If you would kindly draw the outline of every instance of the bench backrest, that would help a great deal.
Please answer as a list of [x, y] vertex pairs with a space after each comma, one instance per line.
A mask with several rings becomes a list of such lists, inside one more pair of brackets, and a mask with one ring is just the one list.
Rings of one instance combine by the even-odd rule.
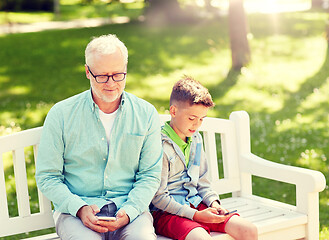
[[[199, 129], [203, 136], [204, 143], [204, 147], [210, 171], [210, 176], [213, 189], [219, 194], [231, 193], [240, 191], [240, 177], [237, 153], [237, 144], [235, 130], [235, 125], [233, 121], [225, 119], [213, 118], [207, 118], [203, 119], [205, 120]], [[170, 115], [161, 115], [160, 117], [162, 124], [170, 119]]]
[[[38, 198], [37, 203], [39, 211], [31, 214], [31, 208], [29, 187], [35, 185], [34, 176], [28, 183], [26, 161], [27, 147], [33, 148], [30, 158], [35, 162], [37, 155], [37, 150], [41, 135], [42, 127], [26, 130], [10, 135], [0, 137], [0, 220], [1, 224], [0, 233], [0, 237], [52, 227], [54, 226], [51, 203], [38, 190]], [[203, 133], [205, 151], [211, 172], [211, 180], [213, 187], [219, 194], [230, 193], [237, 193], [241, 190], [240, 183], [240, 174], [237, 154], [239, 141], [236, 140], [236, 133], [234, 121], [224, 119], [206, 118], [199, 130]], [[7, 201], [7, 194], [16, 194], [18, 210], [15, 217], [8, 211], [9, 205], [15, 205]], [[9, 178], [4, 176], [6, 169], [11, 166], [10, 159], [12, 159], [16, 192], [6, 184], [6, 181], [11, 181], [13, 177]], [[170, 115], [160, 115], [160, 120], [162, 124], [170, 119]]]
[[[34, 180], [32, 184], [28, 182], [26, 165], [27, 157], [27, 147], [32, 147], [33, 151], [32, 155], [36, 158], [37, 154], [37, 148], [41, 137], [42, 127], [22, 131], [11, 135], [0, 137], [0, 220], [1, 224], [0, 233], [0, 237], [5, 236], [47, 228], [54, 226], [52, 215], [51, 203], [38, 191], [38, 202], [39, 212], [35, 213], [31, 213], [29, 186], [36, 184]], [[7, 197], [10, 193], [10, 195], [16, 194], [18, 210], [18, 216], [10, 216], [9, 209], [10, 205], [16, 205], [12, 203], [8, 204]], [[16, 190], [12, 188], [9, 182], [6, 187], [5, 180], [5, 170], [11, 168], [11, 163], [7, 163], [12, 159], [13, 172], [14, 176], [6, 177], [8, 182], [14, 178]], [[8, 191], [5, 190], [7, 186]]]

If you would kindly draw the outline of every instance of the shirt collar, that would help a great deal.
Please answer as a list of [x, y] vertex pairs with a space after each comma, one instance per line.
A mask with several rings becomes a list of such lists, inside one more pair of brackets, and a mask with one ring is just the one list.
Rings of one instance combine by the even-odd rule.
[[179, 148], [184, 149], [189, 145], [191, 144], [192, 140], [192, 138], [190, 137], [187, 138], [187, 142], [183, 141], [172, 128], [169, 123], [171, 122], [169, 120], [168, 123], [167, 121], [162, 129], [162, 132], [175, 142], [179, 147]]
[[[90, 88], [89, 91], [88, 95], [88, 99], [89, 105], [93, 113], [97, 109], [99, 109], [98, 105], [95, 103], [92, 97], [92, 88]], [[121, 96], [121, 102], [119, 108], [123, 106], [126, 98], [126, 93], [124, 90]]]

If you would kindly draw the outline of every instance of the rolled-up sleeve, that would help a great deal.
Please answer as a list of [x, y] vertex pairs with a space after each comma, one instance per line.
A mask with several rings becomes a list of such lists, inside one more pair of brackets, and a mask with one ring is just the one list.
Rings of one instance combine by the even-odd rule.
[[132, 221], [139, 215], [145, 211], [147, 211], [150, 203], [154, 195], [158, 189], [160, 184], [160, 180], [162, 164], [162, 150], [160, 130], [160, 122], [158, 114], [155, 108], [153, 107], [153, 112], [148, 120], [148, 129], [147, 134], [145, 137], [140, 155], [139, 166], [135, 178], [136, 179], [130, 192], [129, 192], [127, 201], [122, 204], [121, 209], [125, 210], [131, 221]]

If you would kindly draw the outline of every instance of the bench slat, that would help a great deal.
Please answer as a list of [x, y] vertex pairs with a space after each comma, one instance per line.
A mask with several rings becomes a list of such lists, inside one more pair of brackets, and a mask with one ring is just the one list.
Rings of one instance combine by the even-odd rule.
[[58, 240], [60, 239], [56, 233], [53, 233], [45, 235], [34, 237], [26, 239], [28, 240]]
[[[52, 208], [51, 203], [41, 192], [38, 187], [38, 194], [39, 206], [39, 210], [41, 214], [52, 214]], [[38, 146], [36, 143], [34, 146], [33, 144], [34, 161], [34, 162], [36, 166], [38, 150]], [[41, 128], [40, 131], [41, 133]]]
[[[243, 217], [254, 223], [257, 227], [260, 235], [258, 239], [270, 239], [272, 240], [277, 239], [270, 234], [271, 238], [268, 238], [268, 232], [278, 232], [282, 231], [285, 232], [287, 227], [290, 230], [295, 228], [297, 229], [307, 223], [307, 218], [305, 215], [292, 211], [288, 208], [284, 208], [272, 207], [274, 206], [255, 202], [255, 201], [247, 198], [239, 197], [233, 197], [231, 198], [221, 199], [221, 203], [226, 209], [233, 210], [237, 209], [239, 214]], [[295, 239], [305, 237], [305, 230], [290, 233], [286, 239]], [[233, 239], [226, 234], [212, 232], [211, 235], [212, 235], [213, 239], [220, 240], [226, 240]], [[158, 239], [164, 240], [169, 239], [162, 236]], [[283, 236], [281, 232], [278, 236], [281, 236], [280, 240]]]
[[27, 180], [26, 168], [25, 159], [24, 148], [18, 148], [13, 151], [13, 161], [15, 177], [17, 202], [19, 214], [20, 217], [26, 217], [31, 215], [30, 209], [29, 196]]
[[0, 219], [8, 219], [9, 217], [8, 208], [7, 195], [5, 183], [4, 167], [3, 160], [2, 152], [0, 152], [0, 203], [1, 201], [0, 208]]
[[1, 222], [0, 235], [0, 237], [6, 236], [33, 231], [49, 228], [54, 227], [54, 221], [52, 215], [53, 214], [46, 214], [34, 213], [36, 214], [32, 214], [28, 217], [22, 218], [24, 217], [12, 217]]
[[240, 215], [245, 218], [254, 223], [258, 228], [260, 234], [281, 229], [279, 228], [291, 227], [306, 224], [307, 222], [307, 217], [303, 214], [293, 211], [289, 208], [280, 207], [276, 207], [270, 204], [260, 203], [262, 202], [256, 202], [252, 199], [244, 197], [237, 197], [235, 198], [229, 198], [221, 200], [222, 205], [226, 208], [230, 210], [237, 209]]

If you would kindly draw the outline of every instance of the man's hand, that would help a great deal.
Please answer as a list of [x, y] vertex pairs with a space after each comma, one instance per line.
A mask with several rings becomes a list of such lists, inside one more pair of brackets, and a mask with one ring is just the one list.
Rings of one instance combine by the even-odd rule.
[[220, 223], [225, 221], [226, 217], [227, 216], [221, 215], [219, 215], [219, 213], [216, 208], [211, 208], [213, 207], [209, 208], [199, 211], [196, 212], [193, 217], [193, 220], [197, 222], [210, 223]]
[[106, 227], [107, 230], [111, 232], [119, 229], [128, 224], [130, 220], [128, 216], [125, 211], [120, 209], [117, 213], [116, 216], [116, 220], [114, 221], [108, 221], [98, 220], [97, 223], [98, 224], [103, 227]]
[[108, 232], [108, 229], [105, 227], [98, 225], [97, 224], [97, 218], [95, 215], [100, 211], [97, 205], [85, 205], [79, 209], [77, 213], [77, 217], [79, 217], [85, 226], [97, 232], [102, 233]]

